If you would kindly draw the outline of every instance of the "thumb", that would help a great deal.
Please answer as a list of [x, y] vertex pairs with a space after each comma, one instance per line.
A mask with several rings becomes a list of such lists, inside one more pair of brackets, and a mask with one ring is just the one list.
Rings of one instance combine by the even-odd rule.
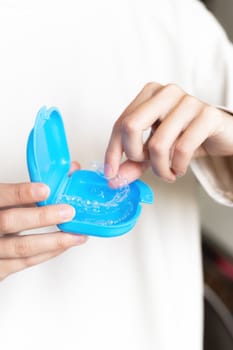
[[[150, 165], [150, 161], [139, 162], [135, 162], [130, 160], [127, 160], [121, 164], [119, 168], [118, 175], [122, 178], [126, 180], [127, 180], [128, 183], [130, 183], [137, 179], [147, 170]], [[110, 183], [111, 186], [111, 180], [109, 183]]]

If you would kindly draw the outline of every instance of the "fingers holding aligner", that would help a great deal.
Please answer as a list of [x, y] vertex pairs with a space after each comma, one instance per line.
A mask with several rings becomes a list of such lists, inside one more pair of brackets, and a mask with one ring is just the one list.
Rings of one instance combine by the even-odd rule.
[[[107, 177], [111, 177], [115, 176], [118, 172], [119, 166], [121, 161], [122, 155], [124, 151], [122, 141], [122, 131], [124, 123], [125, 118], [136, 110], [138, 106], [151, 98], [155, 92], [161, 89], [162, 85], [157, 83], [147, 83], [141, 91], [136, 97], [129, 105], [124, 111], [114, 124], [112, 132], [107, 149], [105, 153], [105, 174]], [[139, 135], [139, 142], [141, 139]]]
[[[153, 170], [156, 174], [165, 180], [171, 182], [175, 180], [177, 175], [181, 175], [187, 170], [187, 159], [190, 161], [190, 152], [185, 150], [182, 135], [187, 132], [189, 125], [201, 114], [205, 104], [194, 97], [184, 92], [180, 87], [175, 84], [168, 84], [164, 86], [156, 83], [148, 83], [131, 104], [129, 105], [119, 119], [115, 123], [105, 157], [105, 163], [108, 168], [107, 175], [114, 176], [119, 170], [119, 165], [124, 151], [128, 159], [127, 167], [137, 173], [139, 168], [134, 165], [137, 163], [150, 162]], [[196, 135], [199, 131], [196, 127], [189, 146], [189, 150], [193, 148], [199, 141], [195, 141]], [[144, 143], [143, 135], [150, 127], [152, 131], [150, 137]], [[183, 164], [180, 168], [178, 159], [183, 157]], [[124, 171], [125, 166], [121, 165], [120, 171]], [[140, 167], [139, 173], [144, 170]], [[201, 127], [201, 122], [197, 127]], [[133, 177], [135, 176], [131, 171]], [[188, 152], [189, 156], [186, 157]]]

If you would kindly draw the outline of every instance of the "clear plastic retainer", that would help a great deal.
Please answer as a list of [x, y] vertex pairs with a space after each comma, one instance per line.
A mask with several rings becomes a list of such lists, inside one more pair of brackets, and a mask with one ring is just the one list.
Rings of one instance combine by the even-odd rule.
[[82, 222], [98, 224], [99, 225], [113, 225], [118, 224], [126, 220], [131, 215], [133, 208], [131, 201], [128, 198], [130, 190], [127, 180], [118, 175], [112, 178], [106, 178], [104, 171], [104, 167], [103, 163], [94, 160], [91, 164], [92, 171], [94, 171], [101, 177], [114, 184], [114, 188], [110, 188], [108, 184], [105, 187], [90, 185], [90, 190], [92, 199], [86, 198], [76, 195], [61, 194], [57, 199], [57, 203], [66, 203], [74, 206], [76, 213], [74, 221], [80, 221], [80, 217], [82, 218]]

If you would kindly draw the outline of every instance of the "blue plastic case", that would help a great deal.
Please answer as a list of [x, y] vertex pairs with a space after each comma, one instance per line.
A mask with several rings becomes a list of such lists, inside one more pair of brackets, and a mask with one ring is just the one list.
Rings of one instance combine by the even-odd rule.
[[71, 163], [70, 156], [63, 123], [61, 115], [56, 108], [50, 108], [42, 107], [38, 113], [27, 143], [27, 161], [30, 179], [34, 182], [42, 182], [48, 185], [50, 189], [50, 195], [48, 199], [37, 204], [41, 206], [60, 203], [67, 203], [73, 206], [76, 211], [75, 216], [72, 221], [57, 225], [61, 230], [67, 232], [84, 234], [103, 237], [112, 237], [121, 235], [129, 231], [136, 223], [141, 211], [141, 202], [148, 203], [153, 203], [153, 194], [149, 186], [139, 180], [118, 189], [113, 189], [109, 187], [108, 180], [94, 171], [88, 170], [77, 170], [71, 176], [69, 173]]

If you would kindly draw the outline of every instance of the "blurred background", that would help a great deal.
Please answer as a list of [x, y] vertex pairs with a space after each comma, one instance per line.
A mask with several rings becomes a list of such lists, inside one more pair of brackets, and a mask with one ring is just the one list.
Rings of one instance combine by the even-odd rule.
[[207, 7], [216, 17], [225, 29], [227, 32], [230, 39], [233, 40], [233, 24], [232, 20], [233, 8], [233, 1], [231, 0], [204, 0], [206, 1], [202, 1]]
[[[206, 287], [205, 292], [205, 319], [204, 350], [233, 350], [233, 208], [224, 207], [212, 201], [204, 192], [201, 188], [199, 195], [202, 226], [203, 266], [205, 283]], [[211, 11], [227, 32], [229, 39], [233, 42], [233, 0], [202, 0], [210, 12]]]

